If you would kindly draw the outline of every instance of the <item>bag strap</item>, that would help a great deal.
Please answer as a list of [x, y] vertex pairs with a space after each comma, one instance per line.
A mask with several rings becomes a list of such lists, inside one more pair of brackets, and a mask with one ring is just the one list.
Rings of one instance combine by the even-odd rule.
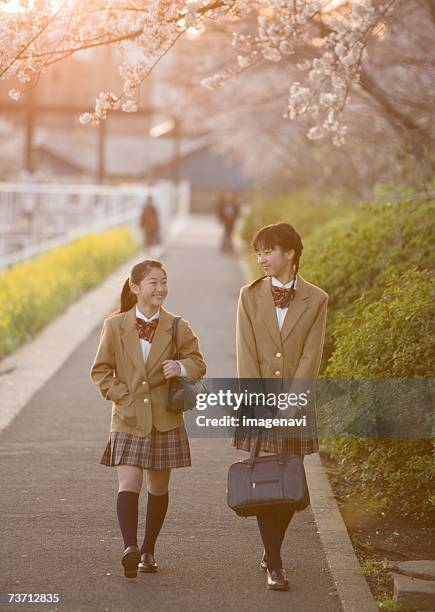
[[178, 360], [179, 358], [179, 350], [177, 346], [176, 337], [178, 327], [178, 323], [181, 318], [182, 317], [175, 317], [173, 322], [172, 329], [172, 348], [173, 360]]
[[[259, 439], [262, 431], [266, 431], [264, 427], [260, 428], [256, 428], [256, 431], [253, 443], [251, 447], [250, 456], [247, 462], [249, 467], [251, 467], [254, 465], [256, 457], [258, 456], [259, 448]], [[282, 449], [278, 456], [279, 463], [284, 464], [287, 454], [284, 443]]]
[[259, 428], [256, 428], [253, 442], [251, 446], [250, 457], [249, 455], [248, 463], [249, 467], [252, 467], [255, 461], [255, 459], [258, 455], [259, 449], [259, 441], [260, 433]]

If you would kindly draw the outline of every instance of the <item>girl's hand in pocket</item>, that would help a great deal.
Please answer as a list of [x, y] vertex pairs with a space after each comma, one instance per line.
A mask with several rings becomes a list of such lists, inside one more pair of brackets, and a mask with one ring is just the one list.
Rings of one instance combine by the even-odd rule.
[[162, 363], [164, 376], [167, 380], [168, 379], [181, 376], [181, 368], [179, 363], [175, 361], [171, 360], [166, 360]]

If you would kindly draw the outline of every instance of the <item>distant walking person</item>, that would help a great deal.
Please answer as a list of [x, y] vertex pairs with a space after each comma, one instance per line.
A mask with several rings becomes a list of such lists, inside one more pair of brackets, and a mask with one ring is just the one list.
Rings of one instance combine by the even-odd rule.
[[[304, 384], [314, 380], [318, 374], [323, 348], [328, 300], [328, 293], [305, 280], [298, 272], [300, 259], [303, 247], [301, 237], [289, 223], [278, 223], [264, 227], [257, 232], [252, 241], [259, 262], [266, 275], [241, 288], [237, 317], [237, 366], [239, 379], [264, 379], [280, 383], [283, 388], [289, 383], [295, 386], [298, 379]], [[291, 506], [279, 509], [272, 505], [256, 516], [264, 548], [263, 557], [259, 565], [267, 572], [267, 587], [276, 590], [288, 590], [288, 582], [282, 568], [281, 549], [287, 528], [295, 511]], [[260, 436], [259, 449], [261, 454], [283, 452], [303, 456], [318, 451], [317, 427], [314, 405], [306, 410], [306, 425], [293, 436], [287, 427], [263, 430]], [[238, 428], [235, 433], [233, 443], [238, 448], [249, 452], [256, 436], [253, 428]]]
[[234, 193], [230, 191], [224, 191], [219, 198], [217, 209], [218, 217], [223, 227], [223, 233], [221, 247], [222, 252], [233, 252], [232, 234], [234, 226], [240, 214], [240, 207], [237, 201], [237, 199]]
[[158, 212], [151, 195], [149, 195], [143, 208], [140, 219], [140, 225], [142, 229], [144, 237], [144, 246], [149, 248], [153, 247], [158, 243], [159, 239], [160, 225]]
[[[162, 305], [168, 293], [167, 274], [158, 260], [144, 260], [133, 267], [122, 289], [120, 312], [104, 320], [100, 342], [91, 371], [91, 377], [105, 399], [112, 401], [111, 428], [110, 438], [100, 462], [108, 466], [116, 466], [119, 484], [117, 499], [117, 513], [125, 549], [121, 560], [126, 578], [136, 577], [138, 569], [142, 572], [155, 572], [158, 568], [154, 555], [155, 544], [166, 515], [168, 504], [168, 488], [171, 468], [191, 466], [190, 446], [184, 424], [183, 412], [169, 412], [167, 406], [170, 379], [178, 377], [200, 378], [205, 375], [206, 367], [197, 338], [186, 320], [180, 318], [176, 335], [179, 360], [173, 361], [172, 344], [172, 332], [175, 315], [164, 309]], [[146, 470], [148, 497], [144, 540], [140, 552], [137, 543], [138, 515], [138, 502], [143, 480], [143, 470]]]

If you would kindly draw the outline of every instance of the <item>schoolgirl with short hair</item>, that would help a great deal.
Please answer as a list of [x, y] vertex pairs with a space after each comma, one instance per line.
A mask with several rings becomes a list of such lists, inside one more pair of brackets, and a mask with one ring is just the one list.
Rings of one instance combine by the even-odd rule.
[[[91, 377], [104, 398], [112, 402], [111, 429], [110, 439], [101, 459], [101, 465], [116, 466], [119, 484], [117, 499], [117, 515], [124, 542], [124, 552], [121, 560], [126, 577], [137, 577], [137, 571], [154, 572], [159, 568], [154, 557], [154, 548], [168, 508], [168, 489], [171, 469], [191, 465], [190, 449], [182, 412], [174, 413], [167, 410], [169, 382], [172, 378], [200, 379], [206, 374], [206, 367], [197, 337], [186, 320], [179, 319], [177, 334], [178, 361], [173, 361], [172, 332], [175, 315], [167, 311], [162, 305], [168, 293], [167, 274], [160, 261], [150, 259], [142, 261], [133, 267], [123, 287], [119, 312], [104, 321], [100, 342], [91, 370]], [[146, 474], [148, 497], [144, 539], [139, 551], [137, 539], [139, 494], [141, 490], [144, 470]]]
[[[272, 379], [284, 385], [297, 380], [313, 381], [318, 375], [323, 347], [327, 312], [328, 294], [318, 287], [310, 283], [298, 273], [303, 246], [301, 238], [292, 225], [284, 222], [263, 227], [253, 237], [252, 246], [266, 275], [241, 288], [237, 318], [237, 361], [238, 377], [242, 379]], [[260, 566], [267, 571], [267, 588], [279, 590], [288, 590], [288, 581], [282, 568], [281, 549], [287, 528], [294, 513], [292, 509], [278, 511], [272, 507], [256, 518], [265, 550]], [[318, 442], [315, 409], [306, 410], [306, 427], [300, 427], [296, 437], [288, 428], [271, 428], [262, 432], [259, 441], [260, 454], [269, 453], [280, 453], [284, 449], [290, 454], [303, 455], [318, 452]], [[235, 447], [250, 452], [255, 433], [252, 428], [237, 428], [233, 441]]]

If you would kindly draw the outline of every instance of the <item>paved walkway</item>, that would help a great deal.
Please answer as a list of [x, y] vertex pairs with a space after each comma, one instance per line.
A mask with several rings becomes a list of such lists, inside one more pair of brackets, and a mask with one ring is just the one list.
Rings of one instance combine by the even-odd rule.
[[[290, 592], [270, 592], [265, 589], [265, 576], [258, 566], [262, 546], [254, 518], [240, 519], [226, 506], [226, 477], [229, 464], [245, 456], [223, 439], [191, 439], [193, 467], [173, 471], [168, 515], [157, 545], [156, 554], [162, 571], [154, 575], [140, 574], [136, 580], [129, 581], [124, 578], [119, 561], [122, 548], [115, 507], [117, 487], [115, 471], [98, 464], [108, 437], [110, 404], [102, 400], [89, 378], [89, 369], [99, 340], [100, 326], [73, 353], [62, 367], [33, 397], [0, 436], [2, 516], [0, 531], [3, 552], [0, 591], [5, 592], [61, 593], [62, 602], [55, 606], [32, 604], [32, 610], [91, 611], [127, 611], [140, 610], [186, 612], [191, 610], [249, 612], [255, 611], [337, 612], [343, 609], [337, 598], [311, 509], [298, 513], [290, 525], [283, 551], [283, 557], [291, 585]], [[165, 306], [188, 318], [199, 337], [209, 368], [208, 376], [227, 377], [235, 376], [235, 311], [239, 289], [244, 281], [236, 258], [218, 253], [219, 229], [208, 221], [198, 221], [191, 227], [179, 226], [164, 257], [169, 277], [170, 294]], [[143, 535], [146, 493], [141, 494], [139, 540]]]

